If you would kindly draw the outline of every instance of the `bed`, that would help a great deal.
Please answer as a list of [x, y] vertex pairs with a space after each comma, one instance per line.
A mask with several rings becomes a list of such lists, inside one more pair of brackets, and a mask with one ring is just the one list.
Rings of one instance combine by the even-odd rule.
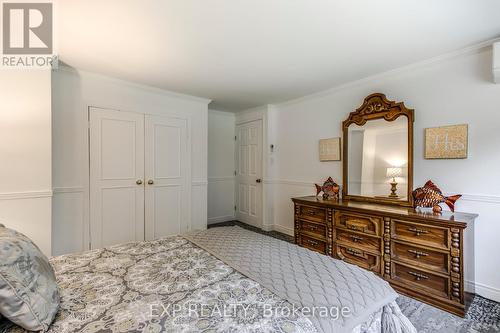
[[[49, 260], [55, 271], [61, 300], [59, 311], [48, 331], [53, 332], [309, 332], [345, 332], [362, 333], [395, 332], [412, 333], [416, 331], [399, 309], [395, 301], [397, 295], [388, 284], [370, 272], [283, 241], [237, 227], [221, 227], [148, 242], [135, 242], [82, 253], [55, 257]], [[21, 328], [3, 320], [0, 326], [0, 332], [24, 332]], [[344, 316], [340, 310], [349, 307], [349, 313]], [[319, 313], [327, 306], [328, 313]], [[346, 276], [340, 277], [339, 270]]]

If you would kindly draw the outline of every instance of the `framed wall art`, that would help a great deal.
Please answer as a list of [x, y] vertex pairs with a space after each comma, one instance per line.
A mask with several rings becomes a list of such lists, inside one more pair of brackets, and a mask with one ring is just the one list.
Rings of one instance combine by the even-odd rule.
[[425, 159], [464, 159], [468, 157], [468, 124], [461, 124], [463, 125], [458, 125], [430, 128], [425, 129]]
[[341, 161], [341, 154], [340, 137], [335, 138], [323, 139], [319, 140], [319, 155], [320, 161]]

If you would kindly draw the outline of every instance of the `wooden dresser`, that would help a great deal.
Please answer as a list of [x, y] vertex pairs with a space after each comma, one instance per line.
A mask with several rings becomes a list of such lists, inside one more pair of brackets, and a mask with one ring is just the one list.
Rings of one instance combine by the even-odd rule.
[[[295, 205], [295, 242], [300, 245], [372, 271], [386, 280], [399, 292], [460, 316], [464, 315], [473, 295], [473, 290], [464, 291], [465, 281], [474, 281], [474, 253], [473, 221], [478, 215], [471, 214], [444, 212], [440, 214], [418, 212], [412, 208], [397, 206], [349, 201], [332, 201], [312, 196], [292, 199]], [[466, 238], [468, 246], [463, 246]]]

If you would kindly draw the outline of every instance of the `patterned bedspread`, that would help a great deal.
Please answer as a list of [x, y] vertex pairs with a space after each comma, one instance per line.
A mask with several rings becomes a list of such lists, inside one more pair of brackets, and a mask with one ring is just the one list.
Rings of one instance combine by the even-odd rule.
[[[51, 263], [55, 269], [62, 300], [59, 312], [49, 332], [222, 332], [316, 332], [308, 318], [291, 315], [281, 315], [281, 311], [270, 317], [264, 315], [264, 306], [276, 309], [289, 307], [290, 305], [255, 282], [243, 276], [208, 253], [181, 237], [172, 237], [156, 241], [132, 243], [79, 254], [62, 256], [51, 259]], [[4, 323], [3, 331], [22, 332], [21, 328]]]
[[[83, 253], [52, 258], [51, 263], [55, 269], [61, 296], [61, 307], [49, 332], [256, 332], [317, 332], [311, 321], [300, 313], [295, 313], [291, 304], [235, 270], [205, 251], [180, 236], [176, 236], [156, 241], [131, 243]], [[368, 322], [356, 328], [355, 332], [380, 332], [380, 312], [374, 314]], [[23, 332], [21, 328], [4, 321], [0, 326], [0, 332]]]
[[372, 272], [351, 264], [318, 253], [278, 239], [233, 226], [233, 227], [214, 228], [206, 231], [194, 231], [183, 236], [212, 254], [241, 273], [257, 282], [277, 295], [290, 302], [297, 308], [301, 308], [317, 329], [322, 332], [350, 333], [371, 318], [374, 313], [382, 309], [381, 333], [416, 333], [415, 328], [401, 312], [398, 306], [394, 304], [397, 294], [390, 285]]

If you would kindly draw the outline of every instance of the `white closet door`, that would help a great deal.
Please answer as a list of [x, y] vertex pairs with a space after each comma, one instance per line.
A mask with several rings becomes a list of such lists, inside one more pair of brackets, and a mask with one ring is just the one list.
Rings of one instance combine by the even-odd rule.
[[188, 231], [190, 227], [190, 211], [189, 207], [190, 189], [190, 175], [188, 147], [188, 127], [187, 120], [183, 119], [155, 116], [146, 116], [146, 150], [145, 163], [146, 167], [145, 226], [146, 240], [151, 240]]
[[236, 179], [237, 183], [236, 195], [237, 203], [237, 207], [236, 216], [237, 220], [259, 227], [262, 226], [262, 129], [262, 121], [258, 120], [240, 125], [236, 127], [237, 137], [237, 175]]
[[144, 239], [144, 115], [119, 111], [94, 108], [90, 108], [90, 204], [91, 242], [92, 248], [101, 248], [109, 245]]

